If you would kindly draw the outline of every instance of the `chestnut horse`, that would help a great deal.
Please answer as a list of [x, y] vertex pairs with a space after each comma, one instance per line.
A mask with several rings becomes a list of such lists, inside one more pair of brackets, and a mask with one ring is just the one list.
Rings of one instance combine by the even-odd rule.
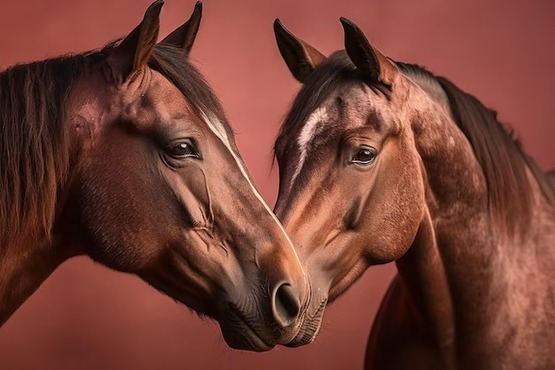
[[234, 348], [263, 351], [290, 340], [298, 333], [302, 305], [308, 300], [306, 278], [295, 252], [281, 225], [255, 189], [237, 150], [231, 129], [216, 96], [188, 59], [201, 19], [201, 3], [197, 4], [191, 18], [158, 44], [159, 16], [163, 1], [157, 1], [148, 8], [142, 21], [127, 37], [100, 50], [11, 67], [0, 73], [0, 308], [0, 324], [4, 322], [59, 264], [72, 256], [84, 254], [115, 270], [136, 274], [157, 289], [202, 314], [218, 320], [227, 343]]
[[280, 169], [280, 188], [275, 210], [296, 247], [311, 282], [311, 303], [302, 329], [291, 345], [310, 343], [318, 331], [326, 302], [336, 298], [360, 277], [369, 266], [395, 261], [398, 273], [384, 299], [372, 329], [367, 349], [366, 366], [370, 369], [555, 369], [555, 193], [546, 176], [498, 121], [494, 112], [446, 79], [436, 76], [417, 66], [394, 62], [372, 47], [360, 29], [349, 20], [341, 19], [345, 34], [345, 49], [326, 58], [312, 46], [292, 35], [277, 20], [274, 27], [279, 49], [293, 75], [303, 84], [285, 120], [275, 145], [275, 151]]

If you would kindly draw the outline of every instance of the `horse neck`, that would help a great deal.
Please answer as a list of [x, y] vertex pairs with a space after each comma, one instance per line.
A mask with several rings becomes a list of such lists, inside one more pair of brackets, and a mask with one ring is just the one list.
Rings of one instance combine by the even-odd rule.
[[[49, 230], [38, 229], [32, 222], [23, 229], [11, 234], [5, 245], [0, 244], [0, 327], [15, 311], [48, 277], [61, 263], [73, 256], [80, 254], [79, 250], [74, 248], [75, 244], [67, 234], [67, 230], [59, 225], [61, 218], [69, 218], [58, 213]], [[72, 172], [70, 168], [68, 177], [60, 182], [55, 196], [57, 210], [63, 210], [67, 195], [67, 189], [70, 185]], [[77, 160], [77, 150], [71, 150], [71, 163]], [[73, 142], [68, 144], [73, 148], [79, 148], [79, 143]]]
[[[422, 159], [422, 168], [426, 189], [426, 212], [416, 239], [407, 254], [397, 262], [398, 269], [420, 312], [422, 320], [426, 321], [434, 339], [442, 350], [445, 359], [454, 359], [457, 351], [461, 357], [461, 347], [469, 357], [484, 348], [494, 348], [500, 341], [504, 334], [492, 331], [495, 320], [511, 306], [504, 301], [508, 296], [507, 289], [512, 289], [507, 282], [519, 280], [518, 274], [527, 272], [514, 270], [515, 263], [524, 259], [522, 244], [527, 243], [526, 236], [518, 234], [511, 239], [502, 234], [504, 230], [494, 223], [488, 207], [487, 188], [483, 172], [468, 141], [444, 108], [436, 104], [429, 104], [429, 111], [413, 124], [417, 148]], [[540, 189], [536, 185], [534, 201], [539, 207], [533, 207], [532, 217], [539, 220], [547, 208]], [[537, 237], [540, 231], [526, 235], [530, 240]], [[555, 221], [552, 216], [550, 225], [555, 229]], [[533, 174], [528, 170], [529, 179], [533, 180]], [[526, 254], [535, 255], [529, 248]]]
[[[10, 212], [13, 217], [22, 217], [22, 221], [15, 225], [9, 222], [5, 223], [3, 232], [0, 239], [0, 326], [4, 323], [15, 311], [63, 261], [72, 256], [77, 254], [62, 237], [57, 231], [58, 215], [44, 221], [40, 219], [41, 213], [51, 214], [64, 208], [65, 194], [71, 179], [71, 166], [76, 160], [80, 144], [74, 132], [67, 135], [69, 141], [65, 140], [50, 140], [57, 143], [58, 147], [52, 147], [52, 158], [57, 158], [53, 162], [45, 164], [41, 169], [57, 176], [52, 175], [51, 183], [47, 184], [34, 183], [37, 188], [26, 191], [38, 194], [37, 201], [33, 203], [34, 208]], [[44, 211], [46, 199], [54, 204], [48, 206], [48, 212]], [[64, 170], [53, 170], [52, 166], [58, 166]], [[67, 130], [67, 124], [63, 124], [62, 130]], [[60, 103], [69, 104], [65, 101]]]
[[7, 245], [2, 246], [0, 256], [0, 327], [15, 311], [46, 279], [70, 254], [65, 251], [54, 242], [44, 238], [31, 238], [27, 237], [11, 242]]
[[[428, 335], [437, 346], [445, 368], [454, 368], [461, 340], [461, 319], [457, 316], [470, 310], [484, 290], [478, 285], [487, 284], [491, 270], [487, 265], [491, 260], [488, 236], [476, 231], [483, 229], [487, 209], [486, 186], [478, 163], [472, 154], [472, 149], [463, 135], [444, 112], [430, 112], [425, 126], [415, 122], [415, 133], [416, 145], [422, 159], [421, 165], [426, 191], [426, 202], [425, 213], [415, 240], [407, 253], [397, 261], [397, 267], [416, 309], [416, 315], [429, 330]], [[469, 248], [477, 245], [481, 248]]]

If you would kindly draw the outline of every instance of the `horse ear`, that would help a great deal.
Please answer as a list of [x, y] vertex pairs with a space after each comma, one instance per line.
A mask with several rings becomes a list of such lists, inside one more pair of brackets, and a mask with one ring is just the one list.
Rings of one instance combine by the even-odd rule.
[[278, 47], [281, 54], [292, 74], [299, 82], [303, 83], [308, 76], [326, 57], [316, 49], [305, 42], [297, 38], [286, 29], [277, 18], [274, 23], [274, 31]]
[[350, 59], [362, 73], [373, 81], [382, 83], [391, 87], [395, 74], [397, 73], [397, 69], [389, 59], [379, 52], [376, 48], [372, 47], [362, 31], [355, 23], [341, 16], [340, 20], [344, 29], [345, 37], [345, 49]]
[[130, 80], [147, 65], [148, 61], [157, 41], [159, 30], [159, 15], [164, 2], [163, 0], [157, 0], [148, 7], [141, 23], [115, 47], [109, 58], [110, 65], [118, 81], [123, 82]]
[[188, 56], [195, 40], [199, 28], [202, 15], [202, 2], [198, 1], [195, 5], [193, 12], [189, 20], [175, 30], [162, 40], [160, 44], [169, 45], [183, 49], [186, 56]]

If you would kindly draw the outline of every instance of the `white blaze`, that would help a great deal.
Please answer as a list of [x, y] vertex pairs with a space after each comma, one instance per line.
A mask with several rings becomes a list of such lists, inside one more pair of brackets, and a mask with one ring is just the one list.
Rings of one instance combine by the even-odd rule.
[[317, 108], [309, 117], [307, 121], [302, 129], [300, 134], [297, 140], [300, 150], [300, 157], [296, 167], [295, 171], [291, 180], [290, 186], [292, 187], [303, 166], [306, 159], [307, 153], [311, 142], [317, 132], [318, 128], [318, 124], [320, 124], [328, 118], [327, 113], [325, 108]]
[[277, 224], [283, 233], [297, 260], [300, 263], [297, 253], [289, 237], [285, 231], [281, 223], [274, 214], [254, 186], [247, 172], [238, 156], [231, 146], [230, 141], [224, 127], [218, 119], [211, 120], [204, 112], [201, 112], [202, 117], [208, 126], [221, 141], [229, 151], [236, 162], [242, 174], [251, 188], [255, 196], [261, 203]]

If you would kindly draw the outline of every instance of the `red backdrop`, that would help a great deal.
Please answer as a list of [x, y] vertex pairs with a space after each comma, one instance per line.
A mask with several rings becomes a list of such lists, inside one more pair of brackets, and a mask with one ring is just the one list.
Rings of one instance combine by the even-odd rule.
[[[549, 0], [519, 2], [470, 0], [456, 3], [437, 0], [406, 1], [398, 0], [377, 1], [357, 0], [328, 1], [318, 0], [250, 0], [224, 1], [206, 0], [204, 17], [192, 57], [219, 95], [237, 132], [238, 145], [263, 196], [272, 205], [276, 197], [277, 177], [270, 169], [272, 144], [282, 118], [298, 87], [279, 56], [272, 32], [273, 19], [278, 16], [289, 29], [327, 54], [342, 47], [343, 34], [338, 19], [342, 15], [355, 20], [373, 43], [388, 55], [400, 61], [415, 62], [449, 78], [500, 112], [500, 118], [515, 127], [526, 149], [545, 169], [555, 167], [555, 114], [553, 110], [555, 51], [553, 44], [555, 3]], [[111, 271], [84, 258], [79, 258], [62, 265], [0, 330], [0, 368], [5, 369], [314, 369], [361, 369], [367, 335], [377, 306], [394, 270], [393, 265], [371, 268], [355, 286], [327, 311], [323, 328], [316, 343], [297, 349], [280, 348], [261, 354], [234, 351], [227, 348], [216, 325], [202, 320], [134, 277]], [[4, 1], [0, 2], [0, 69], [19, 62], [41, 59], [67, 52], [95, 48], [130, 31], [140, 20], [150, 0], [26, 0]], [[194, 4], [192, 0], [168, 0], [162, 14], [162, 36], [188, 18]]]

